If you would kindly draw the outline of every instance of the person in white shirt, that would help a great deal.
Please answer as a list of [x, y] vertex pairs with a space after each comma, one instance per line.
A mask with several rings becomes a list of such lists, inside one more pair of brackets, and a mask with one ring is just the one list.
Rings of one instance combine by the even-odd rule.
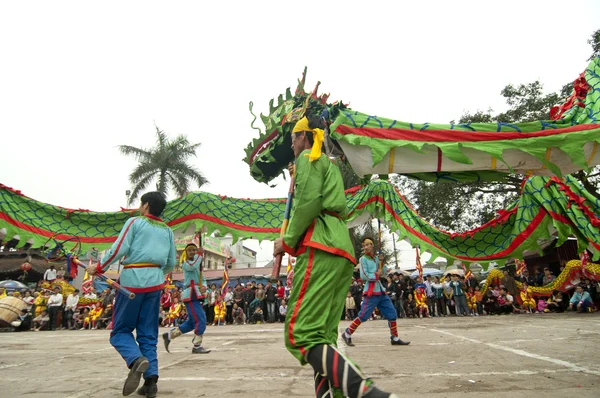
[[73, 315], [76, 311], [79, 300], [79, 290], [76, 290], [67, 297], [66, 302], [65, 309], [63, 313], [63, 327], [67, 327], [69, 329], [74, 330], [75, 326], [72, 321], [73, 319]]
[[54, 293], [49, 297], [48, 302], [48, 308], [49, 322], [50, 330], [55, 331], [56, 327], [57, 316], [58, 312], [62, 310], [63, 298], [59, 287], [54, 287]]
[[49, 319], [48, 312], [44, 309], [39, 316], [34, 319], [33, 320], [33, 330], [35, 331], [39, 331], [47, 328], [48, 323]]
[[34, 298], [31, 295], [30, 291], [26, 291], [24, 294], [24, 297], [21, 299], [26, 303], [27, 307], [27, 311], [30, 313], [34, 302]]
[[57, 272], [54, 266], [55, 265], [51, 265], [49, 269], [45, 271], [44, 276], [44, 280], [49, 282], [53, 282], [57, 277]]
[[287, 313], [287, 304], [285, 300], [282, 300], [281, 303], [279, 310], [279, 315], [280, 313], [279, 320], [281, 322], [285, 322], [286, 315]]
[[233, 292], [231, 291], [231, 287], [227, 287], [227, 290], [225, 295], [224, 296], [224, 301], [226, 305], [226, 320], [227, 324], [232, 324], [233, 322], [233, 315], [232, 317], [233, 309], [232, 305], [233, 303]]

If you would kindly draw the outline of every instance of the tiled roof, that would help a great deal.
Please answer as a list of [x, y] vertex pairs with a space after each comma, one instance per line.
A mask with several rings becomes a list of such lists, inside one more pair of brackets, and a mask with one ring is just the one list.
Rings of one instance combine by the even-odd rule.
[[[28, 260], [29, 253], [25, 252], [18, 252], [4, 252], [0, 253], [0, 274], [5, 273], [11, 273], [16, 271], [20, 271], [20, 266]], [[28, 272], [36, 272], [42, 274], [49, 268], [50, 264], [47, 263], [44, 258], [36, 254], [31, 254], [31, 258], [29, 262], [33, 268]]]

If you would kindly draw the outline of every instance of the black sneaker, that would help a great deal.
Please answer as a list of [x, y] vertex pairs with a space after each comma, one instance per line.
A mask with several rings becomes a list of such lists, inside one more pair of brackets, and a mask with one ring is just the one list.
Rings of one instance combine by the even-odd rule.
[[157, 383], [155, 379], [153, 378], [149, 378], [151, 379], [146, 379], [144, 385], [137, 390], [137, 394], [142, 396], [146, 396], [148, 398], [155, 398], [157, 395]]
[[169, 333], [163, 333], [163, 335], [162, 335], [165, 348], [168, 353], [170, 353], [169, 349], [169, 345], [171, 341], [169, 337]]
[[396, 341], [392, 335], [391, 340], [391, 345], [408, 345], [411, 343], [409, 342], [405, 342], [398, 338]]
[[342, 332], [341, 336], [345, 344], [349, 346], [355, 346], [352, 342], [352, 341], [351, 337], [347, 337], [345, 332]]
[[193, 347], [192, 352], [194, 354], [206, 354], [211, 352], [211, 350], [208, 350], [201, 346], [197, 346], [199, 347]]
[[135, 360], [131, 367], [123, 388], [122, 392], [125, 397], [135, 392], [139, 385], [142, 375], [147, 369], [149, 365], [148, 359], [143, 356]]

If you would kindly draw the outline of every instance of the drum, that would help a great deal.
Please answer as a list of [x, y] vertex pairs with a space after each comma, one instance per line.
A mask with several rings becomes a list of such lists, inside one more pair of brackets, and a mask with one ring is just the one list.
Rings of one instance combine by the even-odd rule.
[[8, 296], [0, 299], [0, 327], [11, 327], [11, 322], [17, 320], [22, 310], [27, 308], [27, 305], [22, 299], [14, 297]]

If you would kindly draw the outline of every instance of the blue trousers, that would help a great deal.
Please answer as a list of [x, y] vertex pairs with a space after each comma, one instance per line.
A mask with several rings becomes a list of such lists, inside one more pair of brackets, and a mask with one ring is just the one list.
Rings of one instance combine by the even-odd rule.
[[192, 300], [184, 303], [186, 307], [188, 315], [187, 320], [178, 327], [183, 335], [193, 330], [196, 335], [203, 335], [206, 329], [206, 316], [204, 310], [200, 301], [196, 300]]
[[363, 296], [363, 300], [360, 311], [358, 317], [362, 323], [363, 322], [367, 321], [375, 309], [375, 308], [379, 308], [381, 314], [386, 320], [391, 321], [395, 321], [397, 318], [397, 313], [395, 308], [389, 296], [385, 294], [379, 295], [373, 295], [369, 296], [365, 295]]
[[[149, 366], [144, 375], [144, 379], [158, 374], [157, 346], [158, 342], [158, 324], [161, 290], [145, 293], [136, 293], [136, 297], [132, 300], [117, 290], [113, 314], [113, 329], [110, 335], [110, 343], [119, 353], [126, 362], [128, 367], [140, 356], [145, 356], [149, 362]], [[134, 329], [136, 330], [136, 338], [133, 334]]]

